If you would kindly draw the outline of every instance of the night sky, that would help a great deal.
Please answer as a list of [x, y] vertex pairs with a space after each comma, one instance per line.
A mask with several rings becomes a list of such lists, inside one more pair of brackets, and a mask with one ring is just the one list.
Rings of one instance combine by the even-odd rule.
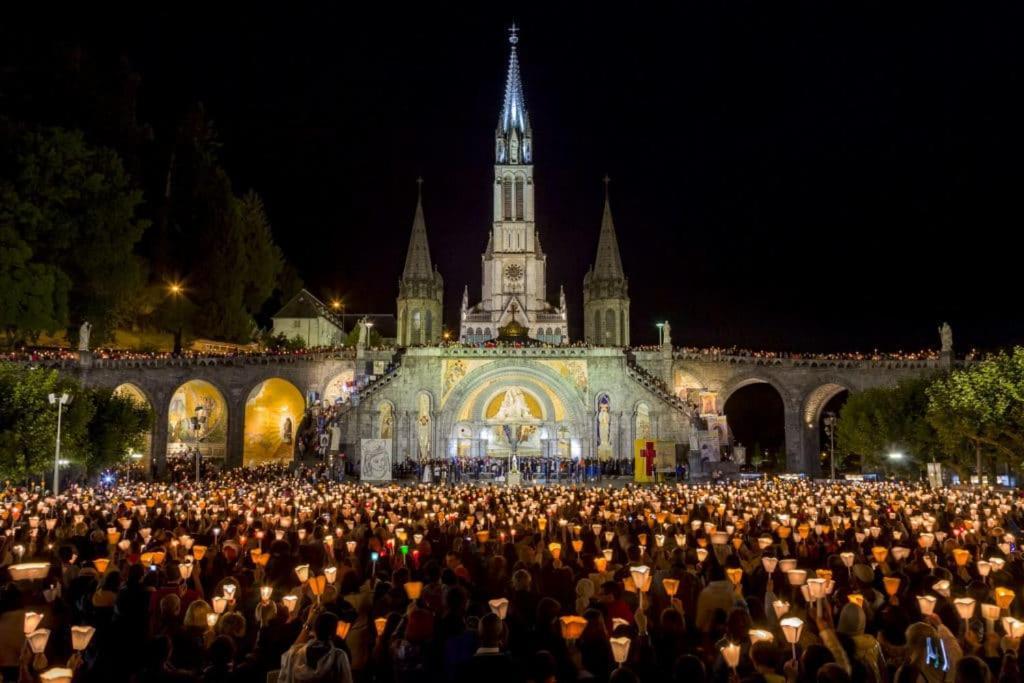
[[632, 336], [638, 344], [656, 339], [655, 320], [670, 319], [675, 343], [797, 350], [917, 349], [938, 344], [936, 325], [949, 319], [960, 351], [1024, 341], [1024, 309], [1018, 304], [1024, 109], [1022, 102], [1021, 4], [1000, 9], [976, 4], [702, 3], [648, 11], [607, 10], [590, 3], [564, 8], [551, 2], [508, 10], [491, 3], [382, 4], [379, 14], [355, 14], [350, 3], [274, 3], [267, 8], [177, 4], [162, 13], [141, 7], [98, 16], [92, 6], [5, 21], [4, 49], [41, 49], [51, 41], [76, 41], [112, 64], [123, 57], [141, 74], [139, 120], [171, 126], [195, 99], [203, 101], [221, 136], [224, 164], [240, 191], [253, 187], [265, 200], [277, 239], [311, 290], [324, 297], [343, 295], [350, 311], [392, 312], [413, 213], [417, 175], [424, 176], [425, 210], [432, 254], [446, 282], [446, 321], [455, 322], [464, 283], [479, 298], [480, 260], [490, 226], [493, 141], [507, 59], [506, 27], [514, 20], [521, 26], [520, 52], [527, 105], [534, 131], [538, 227], [547, 256], [549, 293], [565, 284], [574, 336], [579, 336], [582, 276], [594, 255], [602, 207], [602, 175], [611, 175], [612, 205], [632, 299]]

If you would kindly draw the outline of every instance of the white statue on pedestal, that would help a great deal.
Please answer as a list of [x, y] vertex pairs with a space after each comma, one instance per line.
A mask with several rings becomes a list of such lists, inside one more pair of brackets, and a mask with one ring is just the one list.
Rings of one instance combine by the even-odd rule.
[[665, 320], [663, 327], [663, 345], [670, 347], [672, 346], [671, 331], [671, 326], [669, 322]]
[[951, 353], [953, 349], [952, 330], [948, 322], [944, 322], [939, 329], [941, 344], [941, 353]]
[[88, 321], [84, 321], [80, 328], [79, 335], [79, 343], [78, 350], [85, 352], [89, 351], [90, 334], [92, 325]]

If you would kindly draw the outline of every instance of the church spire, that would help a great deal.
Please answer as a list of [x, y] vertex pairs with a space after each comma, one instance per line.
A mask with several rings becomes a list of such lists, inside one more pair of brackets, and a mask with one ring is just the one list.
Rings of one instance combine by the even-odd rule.
[[433, 278], [433, 268], [431, 262], [422, 203], [422, 178], [417, 178], [418, 194], [417, 202], [412, 229], [402, 276], [403, 281], [424, 280], [429, 280]]
[[595, 263], [585, 276], [583, 285], [584, 303], [584, 336], [586, 341], [603, 346], [628, 346], [630, 335], [628, 282], [623, 268], [610, 207], [609, 190], [610, 178], [604, 177], [605, 191], [604, 209]]
[[519, 30], [514, 23], [509, 31], [510, 50], [503, 105], [500, 114], [496, 134], [497, 141], [496, 148], [497, 164], [532, 164], [531, 133], [528, 115], [526, 110], [517, 51], [518, 35]]
[[405, 264], [400, 281], [397, 302], [397, 342], [399, 346], [434, 343], [440, 338], [442, 325], [443, 279], [431, 263], [422, 204], [422, 178], [417, 178], [418, 191], [417, 204]]
[[604, 179], [605, 189], [605, 196], [604, 209], [593, 273], [595, 279], [612, 280], [619, 280], [625, 278], [610, 206], [609, 193], [610, 178], [606, 175]]

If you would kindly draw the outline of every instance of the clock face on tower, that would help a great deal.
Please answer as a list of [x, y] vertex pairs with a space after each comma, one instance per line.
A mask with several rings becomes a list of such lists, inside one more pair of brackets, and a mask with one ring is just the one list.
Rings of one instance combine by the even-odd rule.
[[511, 264], [505, 267], [504, 274], [507, 281], [514, 283], [520, 281], [523, 276], [523, 268], [518, 264]]

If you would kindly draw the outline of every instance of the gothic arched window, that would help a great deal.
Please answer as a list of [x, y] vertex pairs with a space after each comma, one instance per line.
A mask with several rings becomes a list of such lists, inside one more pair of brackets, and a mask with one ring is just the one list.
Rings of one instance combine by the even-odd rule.
[[512, 220], [512, 209], [513, 205], [512, 190], [512, 180], [509, 176], [503, 179], [502, 197], [503, 213], [504, 220]]
[[615, 311], [611, 309], [607, 309], [605, 316], [605, 331], [606, 341], [611, 344], [617, 344], [616, 335], [616, 320]]
[[517, 177], [515, 181], [515, 218], [518, 220], [524, 220], [524, 183], [522, 177]]

